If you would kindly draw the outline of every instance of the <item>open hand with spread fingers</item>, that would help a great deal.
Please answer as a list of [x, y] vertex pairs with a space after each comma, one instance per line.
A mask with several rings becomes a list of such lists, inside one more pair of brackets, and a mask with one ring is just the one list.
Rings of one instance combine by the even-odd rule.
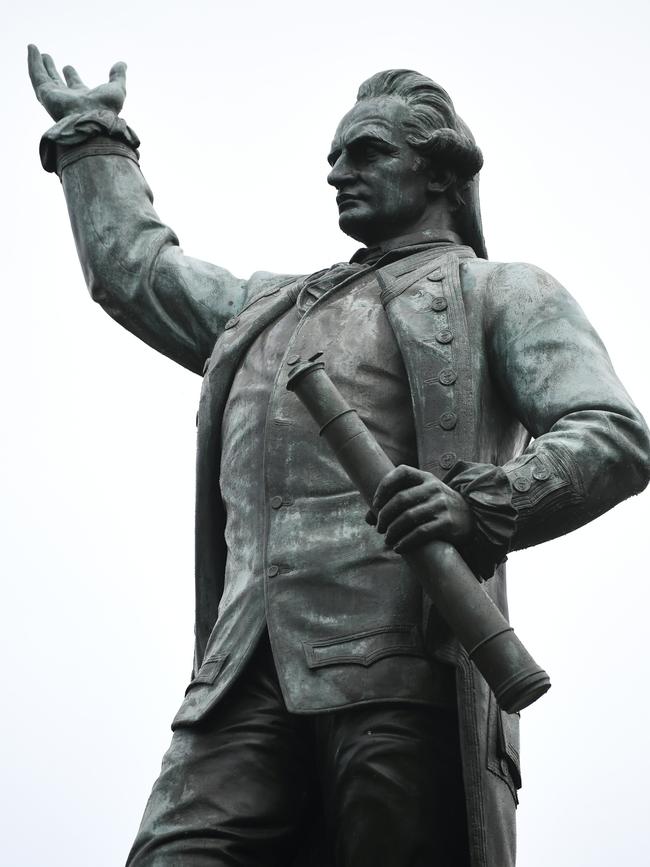
[[73, 113], [97, 110], [111, 110], [117, 115], [122, 108], [126, 95], [126, 64], [121, 62], [115, 63], [109, 71], [109, 81], [92, 89], [86, 86], [73, 66], [64, 66], [62, 79], [50, 55], [41, 53], [35, 45], [28, 45], [28, 66], [30, 78], [37, 98], [56, 122]]
[[474, 521], [471, 510], [463, 496], [449, 487], [432, 474], [410, 466], [400, 465], [385, 476], [380, 483], [375, 494], [371, 510], [366, 514], [366, 522], [376, 526], [379, 533], [385, 533], [385, 543], [398, 553], [402, 554], [412, 550], [429, 541], [436, 540], [446, 541], [458, 547], [467, 542], [473, 533]]

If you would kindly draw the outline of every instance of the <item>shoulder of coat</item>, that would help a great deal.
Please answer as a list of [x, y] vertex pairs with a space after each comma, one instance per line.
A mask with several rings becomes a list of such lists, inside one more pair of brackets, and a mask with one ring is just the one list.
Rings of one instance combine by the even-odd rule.
[[512, 291], [520, 292], [527, 289], [552, 289], [560, 285], [550, 274], [538, 266], [524, 262], [498, 262], [475, 258], [464, 260], [460, 263], [461, 280], [464, 286], [473, 287], [487, 291], [508, 293]]
[[244, 306], [248, 306], [253, 301], [266, 295], [273, 294], [279, 290], [297, 283], [305, 278], [303, 275], [297, 275], [279, 274], [263, 271], [258, 271], [253, 273], [247, 282], [247, 292]]

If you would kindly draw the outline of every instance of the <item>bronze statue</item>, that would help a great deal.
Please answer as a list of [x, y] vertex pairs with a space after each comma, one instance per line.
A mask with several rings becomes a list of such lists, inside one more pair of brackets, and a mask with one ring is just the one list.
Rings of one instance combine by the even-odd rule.
[[[125, 65], [113, 66], [108, 84], [89, 90], [70, 66], [61, 79], [50, 57], [30, 46], [29, 68], [36, 95], [57, 123], [41, 140], [42, 165], [60, 176], [90, 294], [110, 315], [147, 343], [204, 378], [198, 414], [196, 540], [196, 648], [193, 677], [173, 724], [174, 734], [128, 861], [132, 867], [289, 864], [507, 867], [515, 862], [514, 815], [519, 785], [518, 715], [506, 712], [401, 557], [431, 542], [452, 543], [506, 616], [504, 557], [510, 552], [559, 536], [591, 520], [648, 484], [650, 444], [647, 427], [611, 367], [606, 351], [578, 306], [552, 276], [531, 265], [488, 262], [480, 218], [478, 186], [482, 155], [444, 90], [420, 74], [403, 69], [377, 73], [361, 85], [356, 103], [337, 126], [329, 157], [342, 230], [365, 245], [350, 261], [306, 276], [255, 273], [248, 281], [181, 253], [175, 234], [158, 219], [139, 168], [137, 136], [118, 115], [125, 97]], [[333, 380], [396, 467], [379, 483], [370, 512], [296, 396], [285, 390], [290, 371], [322, 352]]]

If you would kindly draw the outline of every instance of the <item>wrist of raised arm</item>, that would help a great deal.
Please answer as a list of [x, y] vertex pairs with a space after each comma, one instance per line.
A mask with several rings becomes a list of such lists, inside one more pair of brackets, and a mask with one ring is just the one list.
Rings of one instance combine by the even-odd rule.
[[68, 166], [83, 158], [95, 156], [118, 155], [129, 159], [139, 165], [138, 152], [128, 144], [103, 136], [96, 136], [79, 145], [57, 145], [54, 156], [56, 173], [61, 177], [63, 170]]
[[119, 154], [138, 161], [139, 138], [126, 122], [109, 110], [97, 110], [70, 115], [64, 118], [47, 131], [41, 139], [39, 150], [41, 161], [44, 169], [49, 172], [55, 172], [60, 175], [65, 166], [82, 157], [97, 154]]

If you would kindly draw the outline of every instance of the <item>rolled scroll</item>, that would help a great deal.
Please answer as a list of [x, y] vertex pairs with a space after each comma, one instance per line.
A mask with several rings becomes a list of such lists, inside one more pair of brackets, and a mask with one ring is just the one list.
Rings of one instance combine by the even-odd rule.
[[[494, 693], [500, 706], [510, 714], [529, 706], [550, 688], [550, 679], [546, 672], [537, 665], [505, 618], [454, 547], [444, 541], [431, 541], [403, 556], [433, 602]], [[314, 360], [293, 368], [286, 387], [296, 394], [320, 428], [320, 433], [332, 448], [343, 468], [370, 506], [381, 479], [395, 467], [360, 418], [357, 412], [348, 406], [326, 373], [323, 361]]]

